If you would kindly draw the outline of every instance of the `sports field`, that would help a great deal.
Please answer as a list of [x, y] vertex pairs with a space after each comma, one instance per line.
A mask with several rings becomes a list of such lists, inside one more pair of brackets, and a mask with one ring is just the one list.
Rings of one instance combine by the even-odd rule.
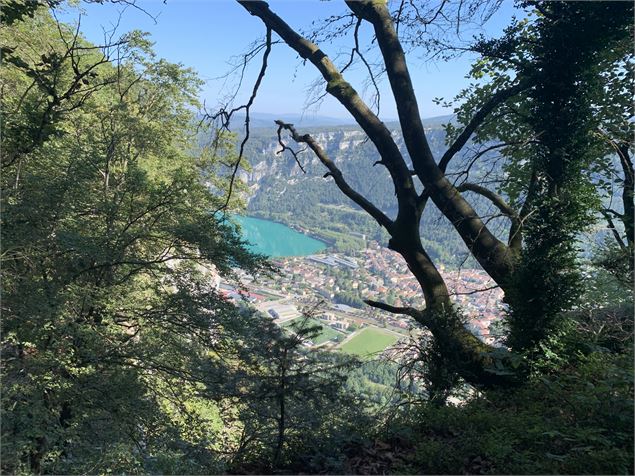
[[367, 355], [379, 352], [392, 345], [398, 340], [397, 336], [393, 334], [377, 328], [369, 327], [362, 330], [350, 340], [343, 344], [340, 348], [343, 352], [360, 356], [367, 356]]
[[[321, 322], [315, 319], [307, 319], [304, 324], [305, 328], [316, 326], [322, 326], [322, 330], [321, 330], [319, 335], [312, 339], [311, 339], [315, 345], [319, 345], [325, 342], [330, 340], [334, 340], [338, 336], [344, 336], [344, 334], [337, 331], [328, 326]], [[292, 325], [299, 326], [305, 318], [300, 317], [292, 320], [284, 322], [282, 325], [283, 328], [289, 328], [293, 329]]]

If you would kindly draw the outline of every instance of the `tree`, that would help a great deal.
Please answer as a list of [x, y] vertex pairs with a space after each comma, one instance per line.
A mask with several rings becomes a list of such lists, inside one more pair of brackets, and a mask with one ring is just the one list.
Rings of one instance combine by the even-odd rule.
[[[536, 21], [536, 37], [525, 46], [530, 51], [535, 68], [517, 68], [515, 78], [502, 87], [495, 81], [486, 99], [479, 104], [441, 157], [434, 158], [427, 141], [402, 45], [397, 28], [405, 2], [393, 15], [383, 2], [359, 1], [345, 2], [351, 11], [356, 43], [360, 24], [371, 25], [396, 104], [407, 153], [402, 154], [388, 129], [344, 77], [343, 73], [317, 45], [294, 30], [264, 2], [239, 2], [249, 13], [259, 18], [267, 28], [266, 44], [270, 46], [272, 32], [318, 70], [326, 84], [326, 91], [343, 105], [359, 124], [375, 147], [380, 158], [375, 164], [385, 167], [394, 185], [398, 211], [395, 219], [390, 218], [366, 198], [350, 187], [340, 170], [312, 136], [298, 132], [293, 125], [278, 121], [279, 131], [287, 130], [295, 141], [306, 144], [324, 165], [340, 191], [375, 219], [390, 235], [389, 248], [401, 254], [419, 283], [425, 299], [425, 309], [399, 307], [367, 300], [369, 305], [391, 312], [409, 315], [430, 330], [446, 360], [466, 381], [479, 385], [506, 385], [519, 380], [518, 372], [496, 370], [498, 360], [507, 356], [482, 343], [464, 327], [458, 315], [453, 311], [446, 283], [422, 245], [419, 226], [422, 214], [431, 201], [452, 224], [473, 256], [504, 292], [520, 324], [515, 334], [524, 326], [532, 331], [525, 342], [510, 341], [520, 349], [535, 346], [550, 332], [559, 312], [573, 301], [574, 274], [562, 278], [557, 274], [573, 265], [573, 235], [586, 225], [584, 208], [571, 201], [572, 188], [567, 189], [588, 163], [588, 157], [571, 160], [587, 140], [590, 108], [588, 101], [576, 101], [586, 90], [580, 83], [588, 76], [583, 70], [598, 56], [610, 51], [615, 42], [628, 36], [630, 4], [525, 4], [542, 12]], [[537, 139], [536, 164], [541, 167], [532, 181], [540, 185], [539, 199], [532, 196], [525, 203], [527, 216], [535, 210], [549, 235], [542, 241], [537, 225], [523, 248], [524, 216], [509, 208], [500, 196], [484, 188], [454, 186], [447, 173], [450, 163], [480, 127], [494, 118], [493, 112], [522, 93], [531, 95], [535, 99], [532, 126], [542, 132]], [[495, 235], [463, 194], [468, 191], [480, 193], [492, 201], [511, 222], [511, 234], [504, 240]], [[527, 305], [530, 290], [523, 288], [533, 272], [546, 271], [545, 264], [553, 252], [558, 256], [557, 270], [545, 279], [556, 277], [559, 284], [536, 289], [545, 305], [534, 309]], [[568, 106], [571, 113], [561, 120], [552, 100]], [[552, 302], [546, 292], [567, 292], [560, 301]], [[535, 267], [525, 258], [539, 251]], [[557, 130], [545, 130], [544, 124], [558, 124]], [[258, 81], [262, 80], [266, 64], [266, 54]], [[568, 61], [570, 49], [576, 50], [576, 55]], [[576, 111], [583, 115], [579, 123], [574, 116]], [[552, 38], [558, 38], [560, 43], [548, 45]], [[599, 34], [586, 35], [587, 28]], [[572, 211], [561, 216], [557, 212]]]
[[[622, 228], [626, 237], [623, 241], [609, 216], [621, 219], [629, 216], [633, 206], [629, 151], [632, 147], [630, 94], [632, 81], [632, 56], [627, 26], [620, 23], [611, 24], [615, 5], [605, 4], [596, 8], [564, 3], [540, 7], [539, 14], [542, 20], [534, 23], [523, 21], [509, 27], [504, 38], [494, 41], [481, 40], [474, 48], [482, 54], [482, 60], [473, 67], [472, 77], [489, 76], [494, 84], [508, 86], [511, 81], [509, 70], [523, 77], [534, 77], [536, 86], [513, 98], [495, 111], [496, 118], [475, 131], [475, 140], [484, 145], [496, 144], [505, 160], [504, 171], [507, 175], [499, 184], [495, 204], [512, 217], [510, 233], [516, 233], [520, 221], [524, 230], [516, 238], [525, 241], [515, 273], [516, 283], [505, 298], [512, 308], [508, 321], [511, 327], [508, 342], [516, 349], [535, 347], [562, 324], [561, 311], [571, 308], [583, 291], [578, 263], [578, 234], [596, 221], [598, 211], [609, 218], [609, 225], [623, 254], [632, 254], [628, 250], [632, 232], [627, 221]], [[616, 172], [613, 158], [616, 151], [624, 178], [621, 197], [623, 213], [607, 210], [601, 195], [611, 193], [620, 174]], [[464, 105], [456, 110], [464, 122], [480, 99], [490, 93], [491, 84], [470, 89]], [[464, 182], [457, 188], [488, 196], [494, 193], [477, 184]], [[568, 43], [573, 48], [567, 56], [561, 48]], [[545, 118], [555, 119], [550, 127], [545, 127]], [[557, 23], [570, 17], [565, 29]], [[584, 39], [592, 32], [595, 39], [590, 42]], [[501, 196], [509, 197], [509, 206]]]
[[[319, 458], [332, 458], [332, 465], [341, 451], [337, 446], [337, 438], [348, 437], [363, 417], [356, 396], [343, 392], [348, 372], [358, 363], [347, 356], [306, 348], [306, 341], [313, 341], [321, 334], [322, 326], [315, 322], [315, 309], [308, 309], [303, 315], [283, 330], [266, 316], [257, 328], [254, 339], [244, 343], [241, 352], [240, 369], [227, 375], [227, 384], [239, 398], [237, 404], [243, 426], [239, 445], [233, 458], [233, 470], [240, 472], [259, 471], [306, 471], [315, 468], [328, 469], [329, 464]], [[218, 389], [215, 378], [208, 390], [212, 396]], [[342, 470], [335, 465], [333, 471]]]
[[39, 473], [159, 471], [166, 460], [179, 459], [185, 472], [215, 472], [222, 463], [209, 436], [183, 429], [194, 421], [211, 430], [223, 432], [214, 401], [192, 407], [193, 397], [204, 378], [202, 363], [235, 357], [240, 333], [253, 324], [212, 288], [213, 276], [220, 275], [231, 280], [235, 266], [254, 272], [265, 267], [263, 258], [249, 253], [234, 226], [212, 213], [224, 203], [222, 194], [212, 193], [203, 178], [214, 177], [216, 188], [227, 189], [228, 181], [215, 175], [223, 154], [214, 155], [211, 149], [195, 150], [196, 124], [192, 111], [200, 82], [190, 70], [155, 58], [142, 34], [135, 33], [101, 46], [85, 42], [75, 29], [57, 22], [45, 8], [39, 8], [1, 31], [4, 65], [0, 74], [3, 116], [2, 153], [2, 416], [3, 471]]

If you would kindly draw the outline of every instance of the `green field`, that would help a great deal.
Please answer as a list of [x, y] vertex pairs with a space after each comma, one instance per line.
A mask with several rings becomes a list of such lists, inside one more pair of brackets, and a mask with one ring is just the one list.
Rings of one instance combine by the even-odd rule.
[[[344, 337], [344, 334], [335, 330], [316, 319], [307, 319], [305, 325], [307, 327], [315, 326], [318, 325], [323, 327], [319, 335], [312, 339], [312, 340], [315, 345], [319, 345], [327, 341], [333, 340], [339, 336]], [[297, 318], [292, 320], [284, 322], [282, 325], [283, 328], [289, 328], [292, 324], [299, 325], [305, 318]]]
[[340, 348], [343, 352], [360, 356], [367, 356], [367, 355], [379, 352], [392, 345], [398, 340], [398, 336], [376, 328], [369, 327], [362, 330], [350, 340], [343, 344]]

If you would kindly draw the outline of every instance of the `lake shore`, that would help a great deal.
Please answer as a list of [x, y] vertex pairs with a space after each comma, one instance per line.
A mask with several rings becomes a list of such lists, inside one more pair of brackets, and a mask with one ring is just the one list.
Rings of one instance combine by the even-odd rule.
[[244, 237], [249, 243], [253, 251], [263, 254], [272, 258], [280, 257], [303, 256], [323, 252], [330, 245], [319, 238], [315, 238], [301, 229], [293, 228], [285, 223], [256, 216], [238, 215], [234, 218], [241, 228]]
[[295, 223], [272, 217], [266, 214], [255, 211], [249, 213], [249, 215], [240, 215], [250, 218], [254, 218], [280, 224], [290, 228], [309, 237], [322, 242], [329, 247], [335, 246], [335, 240], [322, 234], [317, 231], [305, 228]]

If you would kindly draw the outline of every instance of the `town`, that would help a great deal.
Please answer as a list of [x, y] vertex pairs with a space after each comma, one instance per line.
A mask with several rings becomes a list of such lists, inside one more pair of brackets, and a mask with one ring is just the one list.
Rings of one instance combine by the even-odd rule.
[[[306, 342], [306, 346], [337, 349], [362, 356], [378, 355], [400, 342], [421, 338], [427, 334], [411, 317], [388, 313], [372, 308], [364, 303], [364, 299], [383, 301], [396, 306], [424, 307], [421, 289], [400, 255], [374, 242], [369, 242], [364, 250], [348, 255], [327, 252], [323, 254], [298, 257], [278, 258], [273, 261], [279, 271], [271, 275], [254, 277], [244, 273], [240, 275], [242, 290], [229, 283], [220, 284], [221, 292], [234, 301], [249, 305], [284, 328], [291, 330], [302, 323], [312, 325], [320, 323], [322, 330], [317, 338]], [[502, 292], [483, 271], [476, 269], [450, 270], [440, 266], [454, 300], [465, 315], [467, 327], [486, 343], [493, 343], [498, 341], [490, 326], [503, 315]]]

